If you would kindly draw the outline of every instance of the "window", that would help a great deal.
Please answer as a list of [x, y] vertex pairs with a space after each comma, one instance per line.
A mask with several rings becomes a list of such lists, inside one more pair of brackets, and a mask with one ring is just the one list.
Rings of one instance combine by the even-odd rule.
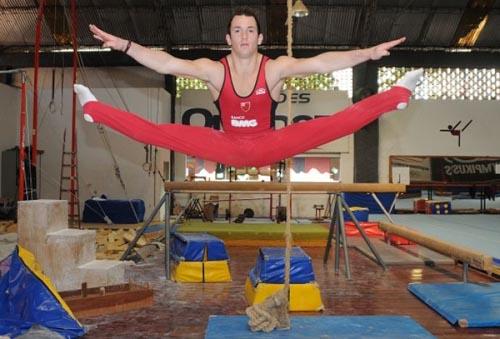
[[340, 182], [340, 157], [294, 157], [291, 172], [291, 182]]
[[[310, 76], [293, 78], [291, 82], [293, 90], [299, 91], [302, 90], [340, 90], [347, 91], [350, 98], [352, 97], [352, 79], [353, 75], [352, 68], [348, 68], [342, 70], [336, 71], [330, 74], [315, 74]], [[206, 90], [208, 89], [204, 81], [196, 79], [180, 77], [176, 77], [176, 90], [178, 99], [182, 95], [182, 91], [190, 89], [195, 90]]]
[[[425, 68], [425, 78], [417, 87], [414, 95], [415, 99], [470, 100], [500, 100], [500, 71], [496, 69], [479, 69], [457, 68]], [[409, 68], [383, 67], [379, 69], [378, 75], [379, 91], [383, 91], [388, 89], [406, 72], [410, 70]]]
[[[254, 167], [247, 167], [235, 169], [210, 161], [188, 157], [186, 159], [186, 179], [192, 181], [227, 181], [231, 180], [244, 181], [260, 181], [258, 182], [278, 181], [282, 175], [283, 167], [278, 164], [258, 168]], [[336, 156], [332, 157], [297, 157], [293, 158], [291, 173], [291, 182], [340, 182], [340, 158]]]

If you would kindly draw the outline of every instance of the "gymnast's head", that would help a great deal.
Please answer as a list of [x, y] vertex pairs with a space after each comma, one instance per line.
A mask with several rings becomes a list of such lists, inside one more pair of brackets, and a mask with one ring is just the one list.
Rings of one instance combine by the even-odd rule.
[[262, 43], [263, 37], [260, 31], [260, 25], [256, 13], [251, 9], [247, 7], [239, 7], [234, 11], [232, 16], [228, 23], [227, 29], [226, 40], [233, 50], [241, 51], [250, 50], [254, 47], [256, 47]]

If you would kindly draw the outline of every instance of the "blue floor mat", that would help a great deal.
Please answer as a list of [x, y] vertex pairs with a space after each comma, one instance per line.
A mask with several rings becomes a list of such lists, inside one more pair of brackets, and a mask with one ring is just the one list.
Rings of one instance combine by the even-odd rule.
[[425, 303], [454, 325], [458, 325], [462, 327], [496, 327], [500, 326], [500, 283], [481, 284], [459, 283], [423, 284], [412, 283], [407, 286], [409, 290]]
[[291, 330], [276, 330], [270, 333], [256, 332], [251, 332], [248, 325], [248, 317], [244, 316], [232, 316], [212, 315], [209, 318], [205, 339], [226, 338], [319, 338], [325, 339], [332, 338], [426, 338], [435, 338], [428, 331], [410, 317], [406, 316], [291, 316]]

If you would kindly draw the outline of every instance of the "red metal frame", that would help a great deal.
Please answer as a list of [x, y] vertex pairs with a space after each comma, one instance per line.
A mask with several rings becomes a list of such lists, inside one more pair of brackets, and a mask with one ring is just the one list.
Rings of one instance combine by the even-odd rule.
[[25, 139], [26, 117], [26, 91], [25, 74], [22, 72], [21, 95], [20, 125], [19, 144], [19, 159], [18, 188], [18, 201], [24, 201], [25, 181]]

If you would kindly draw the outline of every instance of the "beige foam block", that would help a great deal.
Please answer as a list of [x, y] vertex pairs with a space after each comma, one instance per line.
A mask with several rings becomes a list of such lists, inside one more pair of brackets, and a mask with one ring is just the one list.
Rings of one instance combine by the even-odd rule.
[[95, 231], [87, 230], [65, 229], [56, 232], [48, 233], [45, 245], [38, 248], [39, 254], [37, 258], [45, 274], [49, 276], [59, 290], [79, 289], [81, 284], [81, 273], [78, 266], [96, 259], [95, 258]]
[[54, 232], [68, 228], [68, 208], [67, 201], [61, 200], [42, 200], [22, 201], [18, 202], [18, 226], [19, 244], [34, 253], [38, 257], [37, 245], [45, 243], [47, 233]]
[[81, 270], [77, 267], [73, 267], [65, 269], [65, 276], [60, 276], [52, 277], [48, 275], [51, 280], [59, 292], [64, 291], [76, 290], [81, 289], [81, 284], [82, 280], [81, 275]]
[[49, 259], [52, 263], [52, 265], [58, 265], [66, 267], [76, 267], [89, 262], [95, 260], [96, 234], [94, 230], [65, 229], [56, 232], [48, 233], [47, 236], [46, 246], [44, 247], [45, 259]]
[[88, 287], [96, 287], [107, 286], [126, 283], [125, 276], [125, 268], [128, 264], [126, 262], [115, 260], [96, 260], [80, 266], [82, 282], [86, 282]]

